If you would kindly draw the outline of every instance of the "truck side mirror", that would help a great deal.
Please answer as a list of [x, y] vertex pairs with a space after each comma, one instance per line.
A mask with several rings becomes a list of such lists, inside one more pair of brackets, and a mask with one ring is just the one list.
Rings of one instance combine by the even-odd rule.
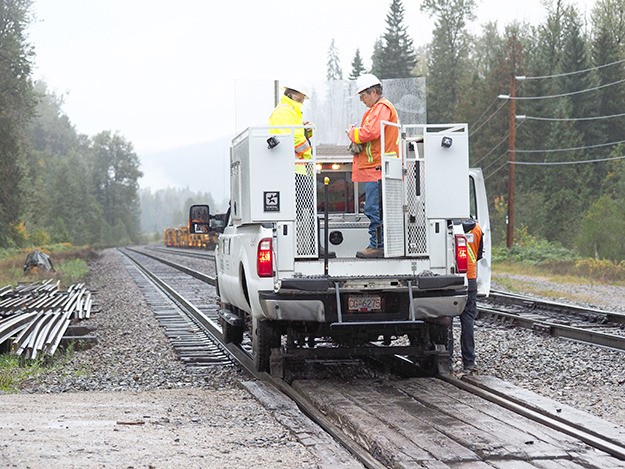
[[210, 213], [210, 209], [208, 205], [192, 205], [189, 210], [189, 216], [188, 223], [189, 233], [208, 233], [210, 229], [210, 221], [211, 217]]

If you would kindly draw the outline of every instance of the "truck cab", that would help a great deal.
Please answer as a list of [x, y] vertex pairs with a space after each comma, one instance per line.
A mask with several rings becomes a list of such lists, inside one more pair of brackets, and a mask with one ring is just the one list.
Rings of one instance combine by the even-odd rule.
[[221, 303], [220, 318], [226, 341], [240, 343], [247, 330], [251, 335], [256, 368], [268, 372], [272, 349], [286, 357], [306, 355], [312, 357], [345, 353], [349, 356], [398, 352], [419, 362], [429, 373], [444, 372], [448, 360], [447, 334], [451, 319], [461, 313], [466, 302], [466, 243], [461, 222], [471, 216], [480, 222], [484, 235], [484, 256], [478, 265], [480, 295], [487, 295], [490, 287], [490, 228], [482, 171], [468, 168], [468, 129], [466, 124], [410, 125], [400, 127], [400, 156], [382, 156], [381, 204], [385, 244], [383, 258], [356, 259], [355, 252], [367, 245], [369, 220], [362, 211], [364, 188], [351, 181], [351, 157], [346, 148], [314, 146], [312, 160], [294, 160], [293, 132], [276, 134], [271, 127], [248, 128], [232, 141], [230, 160], [231, 201], [229, 218], [215, 249], [217, 284]]

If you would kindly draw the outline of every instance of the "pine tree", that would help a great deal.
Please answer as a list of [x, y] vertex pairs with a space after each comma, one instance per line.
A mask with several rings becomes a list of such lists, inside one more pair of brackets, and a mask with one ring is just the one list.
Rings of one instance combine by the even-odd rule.
[[412, 76], [412, 71], [416, 64], [416, 53], [413, 45], [413, 41], [409, 36], [403, 23], [404, 15], [404, 8], [401, 0], [392, 0], [389, 11], [386, 17], [386, 31], [382, 38], [379, 50], [374, 52], [372, 59], [372, 71], [379, 79], [392, 78], [407, 78]]
[[336, 80], [340, 80], [343, 78], [343, 74], [342, 69], [340, 64], [340, 60], [338, 50], [335, 45], [335, 41], [336, 40], [332, 39], [328, 52], [327, 73], [327, 81]]
[[24, 190], [23, 179], [24, 175], [22, 158], [23, 134], [24, 127], [32, 117], [35, 101], [30, 75], [31, 69], [32, 49], [26, 41], [30, 0], [3, 0], [0, 4], [0, 84], [0, 157], [0, 246], [6, 246], [17, 237], [14, 229], [22, 211], [22, 195]]
[[475, 18], [474, 11], [476, 7], [475, 0], [424, 0], [420, 9], [436, 19], [432, 42], [430, 48], [428, 70], [428, 122], [446, 122], [453, 121], [463, 74], [467, 72], [466, 63], [469, 57], [470, 46], [472, 39], [467, 30], [467, 22]]
[[360, 53], [360, 49], [357, 49], [351, 64], [352, 68], [349, 78], [352, 80], [354, 80], [364, 73], [366, 72]]

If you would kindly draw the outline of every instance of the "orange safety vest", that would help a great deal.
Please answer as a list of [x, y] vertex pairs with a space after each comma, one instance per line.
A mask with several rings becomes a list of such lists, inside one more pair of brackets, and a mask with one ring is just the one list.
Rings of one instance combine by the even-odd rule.
[[477, 262], [482, 256], [482, 243], [483, 233], [480, 226], [476, 223], [474, 228], [472, 230], [465, 234], [467, 240], [468, 262], [466, 275], [469, 280], [476, 279], [477, 277]]
[[[363, 144], [363, 149], [359, 154], [354, 156], [354, 161], [358, 169], [370, 169], [381, 165], [381, 150], [380, 119], [379, 115], [381, 106], [388, 108], [391, 114], [388, 122], [398, 123], [398, 114], [392, 103], [383, 97], [363, 114], [361, 126], [353, 128], [350, 134], [350, 139], [356, 143]], [[386, 156], [398, 157], [399, 133], [398, 127], [388, 125], [384, 127], [384, 135], [385, 147], [384, 152]], [[376, 137], [370, 140], [370, 134]]]

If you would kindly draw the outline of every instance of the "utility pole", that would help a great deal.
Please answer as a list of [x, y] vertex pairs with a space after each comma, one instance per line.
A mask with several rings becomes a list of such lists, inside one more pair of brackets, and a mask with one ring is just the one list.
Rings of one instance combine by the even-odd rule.
[[507, 230], [506, 245], [508, 249], [512, 247], [514, 234], [514, 197], [515, 175], [515, 152], [516, 128], [515, 124], [516, 106], [516, 78], [513, 72], [510, 76], [509, 107], [509, 131], [508, 154], [508, 166], [509, 170], [508, 179], [508, 192], [507, 215]]

